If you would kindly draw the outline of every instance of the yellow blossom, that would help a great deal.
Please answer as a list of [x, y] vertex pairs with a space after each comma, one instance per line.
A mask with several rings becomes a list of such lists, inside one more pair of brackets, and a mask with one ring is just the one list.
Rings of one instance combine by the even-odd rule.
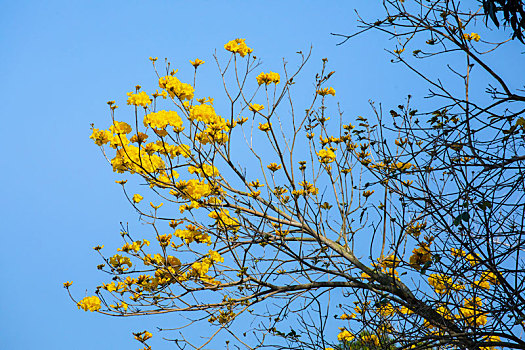
[[250, 111], [253, 111], [254, 113], [260, 111], [264, 109], [264, 106], [259, 104], [250, 104], [249, 107]]
[[147, 114], [144, 118], [143, 122], [145, 127], [151, 127], [157, 130], [165, 129], [168, 125], [172, 126], [176, 132], [182, 131], [182, 120], [179, 116], [176, 111], [168, 111], [163, 110], [153, 113]]
[[134, 194], [132, 198], [132, 201], [135, 203], [140, 203], [138, 202], [142, 201], [143, 197], [139, 194]]
[[463, 34], [463, 38], [468, 41], [472, 41], [473, 40], [477, 42], [479, 42], [480, 38], [480, 35], [476, 33], [472, 32], [473, 33], [467, 34], [468, 33]]
[[279, 74], [274, 72], [269, 72], [271, 73], [260, 73], [256, 78], [257, 81], [259, 85], [263, 84], [268, 85], [272, 83], [278, 84], [280, 82], [280, 78]]
[[367, 198], [371, 196], [375, 191], [373, 190], [368, 190], [363, 192], [363, 197]]
[[138, 106], [147, 107], [152, 101], [149, 97], [146, 92], [142, 91], [142, 92], [135, 93], [131, 92], [127, 93], [128, 98], [127, 103], [129, 105], [133, 105]]
[[99, 298], [96, 296], [89, 296], [91, 297], [86, 297], [77, 303], [78, 310], [82, 308], [85, 311], [91, 311], [91, 312], [100, 310], [101, 306], [101, 302]]
[[197, 58], [193, 61], [190, 60], [191, 65], [192, 65], [196, 68], [201, 65], [205, 63], [205, 61], [203, 60], [201, 60]]
[[67, 282], [63, 283], [64, 288], [68, 288], [74, 283], [70, 281], [65, 281]]
[[341, 331], [337, 337], [339, 341], [344, 341], [348, 342], [352, 341], [355, 337], [354, 335], [345, 329], [341, 329], [340, 327]]
[[224, 45], [225, 49], [235, 54], [235, 53], [239, 53], [240, 57], [244, 57], [254, 51], [246, 45], [245, 40], [245, 39], [237, 39], [230, 41]]
[[330, 149], [321, 149], [317, 154], [319, 158], [319, 162], [322, 163], [329, 163], [333, 162], [336, 158], [335, 153]]
[[174, 76], [169, 75], [159, 78], [159, 87], [166, 90], [170, 97], [177, 97], [181, 100], [189, 100], [193, 99], [194, 95], [194, 88], [190, 84], [182, 83], [179, 79]]
[[101, 146], [110, 142], [112, 138], [112, 135], [110, 131], [106, 130], [101, 130], [94, 128], [90, 137], [95, 143], [96, 145]]
[[147, 331], [142, 331], [144, 332], [137, 333], [133, 333], [134, 336], [136, 340], [141, 341], [139, 342], [144, 342], [149, 339], [152, 338], [152, 334], [151, 333]]
[[262, 131], [267, 132], [271, 129], [271, 123], [267, 122], [269, 123], [263, 123], [265, 124], [259, 123], [259, 125], [258, 129]]
[[271, 163], [267, 165], [267, 167], [270, 171], [274, 172], [280, 169], [281, 169], [282, 166], [279, 164], [275, 163]]
[[334, 91], [333, 87], [329, 87], [331, 88], [323, 88], [319, 90], [316, 91], [316, 93], [322, 96], [330, 95], [335, 96], [335, 89]]
[[361, 336], [361, 339], [363, 343], [374, 344], [375, 346], [379, 346], [380, 342], [378, 338], [375, 334], [370, 334], [372, 335], [365, 335]]

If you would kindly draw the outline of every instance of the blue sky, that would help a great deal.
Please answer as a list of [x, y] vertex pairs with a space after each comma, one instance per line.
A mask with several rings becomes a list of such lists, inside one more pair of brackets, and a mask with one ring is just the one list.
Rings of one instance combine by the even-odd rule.
[[[77, 296], [89, 295], [104, 276], [95, 269], [100, 262], [92, 247], [99, 244], [117, 247], [121, 242], [118, 234], [120, 221], [138, 225], [137, 217], [114, 180], [122, 178], [113, 174], [95, 145], [89, 139], [91, 123], [105, 128], [110, 122], [106, 101], [116, 99], [125, 115], [125, 94], [139, 83], [149, 90], [155, 88], [155, 76], [148, 56], [168, 57], [176, 68], [191, 70], [188, 61], [197, 57], [208, 61], [202, 68], [202, 76], [217, 74], [211, 55], [228, 41], [238, 37], [245, 38], [268, 70], [280, 66], [283, 57], [294, 58], [295, 52], [313, 47], [312, 59], [303, 76], [310, 84], [323, 56], [329, 58], [329, 70], [336, 70], [333, 85], [344, 110], [352, 116], [370, 113], [368, 99], [384, 103], [388, 109], [402, 102], [408, 93], [421, 97], [427, 92], [407, 77], [407, 72], [389, 62], [390, 58], [383, 48], [394, 48], [395, 43], [376, 33], [367, 34], [341, 46], [329, 32], [350, 33], [356, 29], [354, 8], [375, 20], [377, 9], [368, 2], [332, 1], [204, 1], [198, 2], [160, 1], [3, 1], [0, 16], [0, 91], [4, 99], [2, 111], [4, 155], [0, 158], [2, 203], [1, 207], [3, 252], [0, 261], [4, 281], [0, 293], [0, 332], [4, 349], [87, 349], [140, 348], [130, 333], [163, 325], [154, 318], [112, 318], [77, 310], [62, 287], [63, 281], [74, 280], [73, 290]], [[221, 87], [205, 82], [203, 86], [211, 92]]]

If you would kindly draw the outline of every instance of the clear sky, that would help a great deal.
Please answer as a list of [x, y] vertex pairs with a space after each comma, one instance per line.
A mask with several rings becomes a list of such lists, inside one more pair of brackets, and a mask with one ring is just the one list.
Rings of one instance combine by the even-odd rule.
[[[149, 91], [155, 88], [156, 80], [148, 56], [169, 57], [175, 68], [191, 71], [188, 61], [197, 57], [206, 60], [201, 76], [218, 74], [211, 55], [228, 41], [238, 37], [244, 38], [262, 60], [265, 69], [279, 68], [283, 57], [294, 58], [296, 50], [306, 51], [313, 45], [313, 56], [305, 75], [313, 85], [313, 74], [320, 66], [322, 57], [328, 57], [331, 70], [336, 70], [333, 85], [344, 110], [351, 116], [370, 114], [369, 99], [384, 103], [388, 109], [402, 102], [408, 93], [421, 97], [426, 93], [401, 67], [392, 65], [384, 48], [394, 49], [396, 43], [377, 33], [370, 33], [341, 46], [329, 32], [350, 33], [356, 30], [355, 8], [372, 20], [380, 16], [371, 1], [258, 1], [26, 1], [0, 1], [0, 91], [4, 101], [1, 113], [4, 155], [0, 157], [2, 241], [4, 247], [0, 259], [3, 281], [0, 291], [0, 346], [4, 349], [139, 349], [139, 343], [132, 339], [131, 332], [162, 326], [159, 318], [113, 318], [77, 310], [61, 285], [67, 280], [74, 281], [72, 289], [77, 296], [92, 295], [94, 287], [106, 277], [95, 268], [100, 262], [92, 247], [100, 243], [115, 248], [120, 245], [119, 222], [129, 222], [138, 226], [136, 215], [113, 180], [118, 179], [90, 139], [90, 122], [103, 129], [110, 124], [106, 101], [117, 100], [123, 115], [132, 111], [125, 106], [125, 94], [139, 83]], [[216, 87], [205, 82], [206, 88], [212, 92]]]

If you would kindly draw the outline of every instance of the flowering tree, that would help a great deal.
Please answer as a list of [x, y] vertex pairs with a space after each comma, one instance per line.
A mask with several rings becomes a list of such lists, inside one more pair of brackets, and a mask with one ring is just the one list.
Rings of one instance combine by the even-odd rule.
[[[328, 83], [333, 74], [324, 58], [308, 104], [297, 106], [294, 83], [310, 56], [301, 52], [294, 71], [285, 63], [279, 73], [262, 71], [244, 39], [231, 40], [224, 47], [229, 57], [214, 56], [223, 82], [227, 108], [217, 109], [213, 98], [197, 98], [200, 60], [191, 61], [195, 74], [192, 84], [181, 82], [168, 62], [162, 67], [151, 57], [160, 89], [150, 95], [139, 87], [128, 93], [127, 103], [135, 111], [133, 118], [117, 118], [115, 101], [108, 101], [112, 122], [108, 130], [93, 129], [91, 138], [103, 151], [114, 171], [148, 184], [147, 191], [136, 192], [134, 182], [118, 181], [128, 199], [150, 230], [140, 237], [127, 227], [122, 228], [123, 245], [115, 254], [103, 255], [103, 246], [95, 247], [105, 262], [97, 267], [113, 277], [96, 288], [95, 295], [77, 301], [71, 293], [70, 282], [64, 283], [79, 308], [115, 316], [134, 316], [171, 313], [183, 315], [171, 339], [181, 348], [209, 348], [220, 339], [244, 348], [316, 349], [335, 348], [453, 348], [486, 349], [500, 346], [525, 350], [521, 332], [525, 331], [523, 244], [523, 139], [525, 120], [521, 115], [525, 98], [480, 57], [496, 54], [503, 42], [491, 43], [469, 30], [483, 14], [478, 9], [463, 9], [454, 1], [411, 2], [385, 1], [386, 19], [370, 23], [361, 19], [364, 30], [379, 29], [393, 36], [400, 45], [391, 52], [394, 58], [429, 84], [436, 106], [418, 112], [408, 99], [385, 116], [373, 103], [371, 117], [345, 117], [335, 103], [335, 91]], [[458, 56], [446, 61], [439, 80], [424, 72], [426, 60], [438, 60], [445, 53]], [[148, 349], [151, 332], [141, 331], [134, 336]], [[461, 90], [452, 77], [448, 87], [441, 80], [447, 73], [446, 64], [460, 82]], [[471, 86], [472, 75], [479, 74], [488, 84]], [[489, 88], [488, 97], [475, 91]], [[142, 196], [156, 198], [147, 205]], [[413, 58], [406, 57], [408, 48], [413, 51]]]

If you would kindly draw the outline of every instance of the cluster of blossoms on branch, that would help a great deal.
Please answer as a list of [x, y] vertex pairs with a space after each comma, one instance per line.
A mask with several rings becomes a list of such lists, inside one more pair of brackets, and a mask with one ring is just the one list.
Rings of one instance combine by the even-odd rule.
[[[249, 338], [259, 346], [273, 336], [307, 349], [305, 335], [318, 334], [314, 349], [339, 341], [339, 350], [361, 345], [371, 348], [412, 348], [436, 346], [490, 349], [500, 342], [499, 311], [493, 308], [489, 295], [506, 289], [506, 274], [499, 266], [488, 264], [479, 245], [458, 239], [474, 235], [465, 227], [473, 221], [465, 208], [472, 208], [473, 198], [458, 193], [462, 205], [431, 207], [447, 193], [440, 187], [437, 195], [431, 191], [437, 177], [462, 167], [470, 166], [476, 159], [457, 137], [440, 149], [449, 163], [435, 164], [440, 139], [453, 135], [464, 115], [451, 115], [445, 108], [431, 112], [428, 128], [414, 127], [424, 115], [409, 107], [408, 102], [389, 112], [396, 128], [388, 129], [379, 111], [372, 105], [377, 121], [359, 115], [351, 122], [333, 102], [336, 90], [326, 84], [335, 72], [327, 72], [325, 58], [304, 112], [298, 113], [292, 94], [294, 79], [309, 59], [302, 53], [296, 72], [291, 74], [285, 63], [282, 72], [252, 74], [258, 65], [244, 39], [234, 39], [223, 46], [230, 56], [225, 65], [215, 56], [226, 94], [223, 101], [200, 97], [196, 77], [204, 60], [190, 61], [194, 75], [193, 84], [186, 83], [177, 70], [161, 72], [151, 57], [158, 80], [157, 90], [149, 95], [138, 86], [127, 94], [127, 104], [135, 109], [135, 121], [117, 121], [115, 101], [109, 101], [112, 122], [107, 130], [92, 129], [91, 139], [100, 147], [115, 173], [141, 179], [150, 192], [130, 191], [126, 180], [119, 180], [127, 199], [150, 229], [150, 238], [136, 237], [127, 226], [122, 228], [123, 245], [111, 256], [102, 255], [102, 245], [94, 248], [105, 262], [97, 267], [112, 276], [112, 281], [98, 286], [95, 294], [76, 302], [80, 309], [114, 315], [146, 315], [172, 312], [193, 314], [189, 325], [205, 320], [218, 330], [205, 339], [205, 346], [221, 331], [246, 344], [228, 329], [237, 320], [255, 319], [258, 333]], [[339, 315], [329, 325], [338, 331], [329, 342], [324, 334], [329, 315], [322, 304], [337, 308]], [[456, 45], [479, 40], [477, 34], [464, 34], [457, 27], [453, 33]], [[135, 333], [135, 338], [147, 347], [150, 332]], [[476, 203], [480, 216], [492, 208], [484, 200]], [[304, 327], [301, 336], [294, 328], [284, 330], [289, 325]], [[167, 101], [175, 110], [159, 107]], [[227, 85], [228, 76], [235, 82], [233, 89]], [[315, 312], [322, 323], [310, 321]], [[400, 61], [404, 46], [395, 53]], [[183, 341], [198, 349], [182, 334]], [[330, 305], [333, 297], [339, 305]]]

